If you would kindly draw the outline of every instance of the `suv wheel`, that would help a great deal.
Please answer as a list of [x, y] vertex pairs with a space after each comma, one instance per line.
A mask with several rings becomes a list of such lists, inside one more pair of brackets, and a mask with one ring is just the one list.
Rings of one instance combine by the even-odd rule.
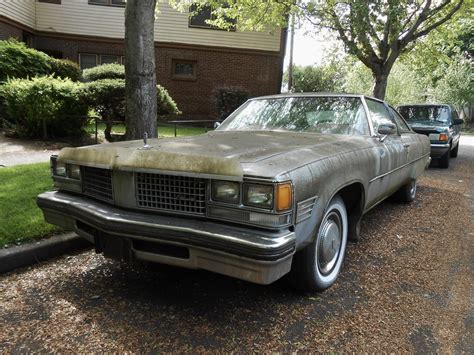
[[459, 142], [453, 150], [451, 150], [450, 155], [450, 157], [455, 158], [456, 158], [458, 154], [459, 144]]

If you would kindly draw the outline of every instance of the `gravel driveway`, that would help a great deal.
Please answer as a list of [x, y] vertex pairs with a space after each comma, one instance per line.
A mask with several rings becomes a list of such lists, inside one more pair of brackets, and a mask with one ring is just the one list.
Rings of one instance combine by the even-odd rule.
[[153, 267], [131, 268], [96, 255], [91, 251], [58, 259], [30, 268], [0, 276], [0, 352], [82, 352], [115, 351], [141, 352], [156, 351], [188, 352], [271, 351], [368, 351], [433, 353], [438, 352], [459, 352], [474, 353], [473, 334], [474, 326], [472, 276], [474, 264], [473, 242], [474, 230], [474, 137], [463, 137], [458, 157], [447, 171], [432, 166], [419, 182], [418, 199], [410, 205], [401, 205], [390, 202], [384, 202], [364, 217], [361, 242], [350, 245], [342, 275], [334, 287], [320, 294], [300, 294], [291, 290], [283, 280], [269, 286], [260, 286], [205, 272]]

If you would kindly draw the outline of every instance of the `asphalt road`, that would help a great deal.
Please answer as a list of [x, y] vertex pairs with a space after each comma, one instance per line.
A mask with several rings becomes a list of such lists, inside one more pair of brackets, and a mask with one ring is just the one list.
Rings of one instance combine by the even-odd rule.
[[302, 294], [293, 291], [284, 280], [269, 286], [259, 286], [206, 272], [152, 267], [133, 268], [102, 258], [91, 251], [61, 258], [26, 269], [0, 276], [0, 352], [71, 352], [124, 351], [133, 352], [166, 351], [180, 352], [229, 351], [373, 351], [430, 353], [437, 352], [474, 353], [473, 335], [474, 319], [472, 278], [474, 266], [474, 136], [463, 138], [458, 158], [453, 160], [448, 170], [431, 167], [419, 182], [417, 201], [407, 206], [385, 201], [363, 218], [362, 239], [357, 245], [350, 244], [342, 275], [334, 287], [320, 294]]

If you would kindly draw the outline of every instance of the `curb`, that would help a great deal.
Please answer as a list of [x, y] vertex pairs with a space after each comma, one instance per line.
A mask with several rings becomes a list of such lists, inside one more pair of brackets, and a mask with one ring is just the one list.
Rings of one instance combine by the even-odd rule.
[[87, 248], [92, 246], [91, 243], [74, 233], [68, 233], [66, 234], [54, 236], [47, 239], [36, 242], [4, 249], [0, 249], [0, 273], [4, 273], [8, 271], [38, 263], [64, 254]]

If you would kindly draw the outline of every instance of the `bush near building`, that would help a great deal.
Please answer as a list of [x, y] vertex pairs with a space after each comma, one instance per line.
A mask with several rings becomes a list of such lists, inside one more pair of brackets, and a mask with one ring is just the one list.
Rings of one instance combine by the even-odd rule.
[[78, 64], [70, 60], [62, 59], [50, 58], [51, 69], [50, 73], [57, 77], [64, 78], [68, 78], [74, 81], [78, 81], [82, 78], [82, 73]]
[[5, 40], [0, 42], [0, 83], [4, 82], [9, 78], [23, 78], [32, 77], [40, 75], [46, 75], [50, 73], [51, 69], [51, 59], [47, 54], [28, 47], [24, 43], [14, 40]]
[[125, 69], [123, 65], [117, 64], [104, 64], [91, 68], [83, 70], [83, 75], [84, 79], [91, 81], [95, 81], [105, 79], [125, 79]]
[[249, 99], [250, 93], [243, 89], [238, 87], [223, 87], [215, 90], [215, 99], [217, 110], [219, 114], [220, 119], [224, 119], [226, 118], [241, 105]]
[[0, 96], [3, 100], [5, 119], [8, 125], [12, 126], [20, 137], [36, 138], [40, 137], [45, 138], [54, 137], [77, 136], [81, 135], [87, 122], [84, 117], [88, 112], [88, 106], [79, 99], [79, 90], [82, 84], [68, 79], [56, 78], [52, 76], [36, 77], [29, 79], [10, 79], [0, 87]]
[[[79, 95], [82, 101], [97, 112], [106, 126], [104, 134], [108, 141], [114, 140], [111, 133], [115, 121], [125, 121], [125, 79], [101, 79], [87, 83], [82, 86]], [[171, 97], [166, 89], [157, 84], [157, 114], [161, 115], [176, 114], [180, 113], [175, 102]]]

